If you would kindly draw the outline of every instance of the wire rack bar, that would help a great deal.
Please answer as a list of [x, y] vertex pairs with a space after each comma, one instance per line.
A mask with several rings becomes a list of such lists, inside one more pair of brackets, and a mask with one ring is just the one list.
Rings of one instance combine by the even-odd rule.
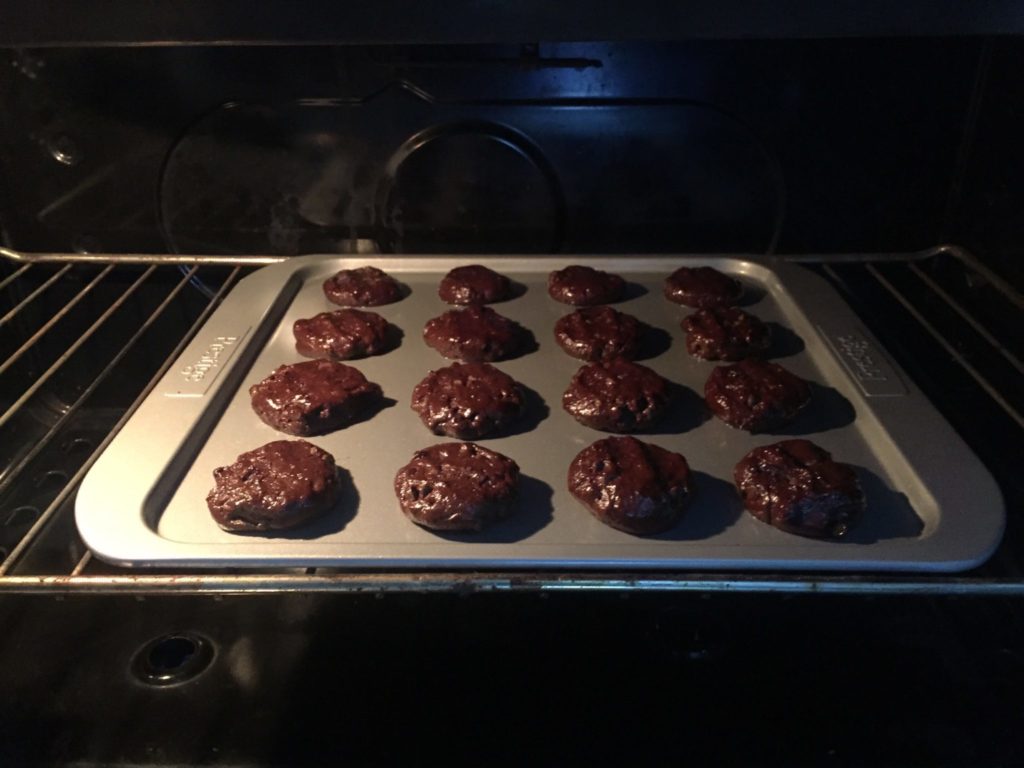
[[236, 267], [231, 273], [175, 348], [100, 444], [92, 453], [51, 503], [40, 515], [28, 531], [0, 564], [0, 577], [5, 576], [16, 563], [60, 507], [75, 491], [88, 471], [124, 425], [156, 385], [159, 380], [171, 366], [192, 337], [201, 327], [209, 315], [220, 302], [233, 285], [242, 268]]
[[1024, 429], [1024, 418], [988, 380], [952, 345], [945, 338], [903, 294], [872, 264], [868, 263], [865, 268], [907, 311], [978, 384], [1020, 427]]
[[7, 423], [15, 414], [71, 357], [105, 323], [149, 277], [155, 270], [156, 266], [151, 266], [130, 285], [121, 296], [81, 334], [55, 362], [29, 386], [25, 392], [0, 416], [0, 427]]
[[39, 438], [29, 450], [0, 482], [0, 492], [4, 491], [42, 450], [50, 443], [52, 439], [106, 379], [145, 333], [167, 308], [197, 272], [198, 266], [188, 271], [168, 295], [154, 310], [115, 356], [97, 375], [45, 434]]
[[0, 328], [8, 323], [27, 306], [56, 282], [73, 267], [73, 264], [68, 263], [55, 273], [49, 277], [46, 281], [34, 290], [0, 319]]

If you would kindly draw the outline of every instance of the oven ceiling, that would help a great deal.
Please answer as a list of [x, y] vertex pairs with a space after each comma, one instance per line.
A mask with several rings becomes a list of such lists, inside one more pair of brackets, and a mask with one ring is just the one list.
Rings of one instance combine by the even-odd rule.
[[14, 0], [5, 4], [0, 20], [0, 46], [40, 46], [226, 44], [483, 43], [534, 41], [652, 40], [915, 36], [1018, 35], [1024, 32], [1024, 7], [1008, 0], [904, 0], [898, 3], [887, 0], [792, 0], [782, 3], [766, 3], [761, 0], [612, 0], [594, 3], [589, 0], [529, 0], [483, 3], [473, 0], [455, 0], [443, 3], [414, 0], [380, 0], [361, 2], [266, 0], [257, 5], [241, 0], [191, 0], [169, 3], [158, 0], [110, 0], [103, 2]]

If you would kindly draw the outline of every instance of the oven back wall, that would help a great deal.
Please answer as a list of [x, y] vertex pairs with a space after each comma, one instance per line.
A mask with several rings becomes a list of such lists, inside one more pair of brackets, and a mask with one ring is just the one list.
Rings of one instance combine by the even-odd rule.
[[[50, 49], [2, 51], [10, 66], [0, 67], [2, 224], [6, 242], [22, 250], [114, 252], [296, 253], [349, 251], [355, 239], [373, 238], [384, 251], [668, 252], [873, 251], [924, 248], [952, 232], [950, 212], [960, 204], [983, 87], [1014, 60], [992, 56], [988, 41], [942, 39], [573, 44], [439, 47], [279, 47]], [[1017, 51], [1015, 39], [999, 45]]]

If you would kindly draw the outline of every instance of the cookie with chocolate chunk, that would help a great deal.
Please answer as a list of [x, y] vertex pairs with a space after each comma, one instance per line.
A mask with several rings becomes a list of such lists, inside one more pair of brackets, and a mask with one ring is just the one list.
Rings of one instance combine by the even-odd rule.
[[723, 421], [733, 427], [754, 433], [773, 430], [791, 422], [810, 400], [811, 391], [806, 381], [777, 364], [755, 359], [747, 359], [732, 365], [718, 366], [712, 372], [705, 385], [705, 401], [712, 412]]
[[467, 305], [486, 304], [504, 301], [511, 296], [511, 284], [508, 278], [481, 264], [456, 267], [449, 271], [441, 281], [438, 291], [440, 299], [448, 304]]
[[431, 372], [413, 388], [411, 406], [419, 415], [424, 424], [434, 433], [467, 440], [473, 440], [505, 431], [519, 419], [525, 410], [525, 398], [522, 386], [509, 375], [486, 363], [456, 363]]
[[341, 270], [324, 282], [323, 289], [328, 300], [335, 304], [345, 307], [378, 306], [398, 302], [402, 297], [402, 291], [398, 282], [384, 271], [371, 266]]
[[636, 535], [649, 535], [667, 531], [678, 522], [693, 495], [693, 488], [689, 466], [684, 456], [631, 437], [609, 437], [596, 442], [581, 451], [570, 464], [568, 475], [568, 489], [600, 521], [614, 528]]
[[382, 405], [383, 394], [379, 385], [368, 381], [362, 373], [354, 367], [328, 360], [313, 360], [294, 364], [282, 365], [266, 378], [251, 387], [249, 392], [253, 409], [266, 424], [280, 431], [293, 435], [306, 436], [326, 433], [360, 420], [375, 412]]
[[563, 303], [576, 306], [591, 306], [616, 302], [622, 299], [625, 289], [625, 282], [623, 278], [615, 274], [580, 265], [570, 265], [563, 269], [551, 272], [548, 278], [548, 292], [552, 298]]
[[669, 301], [697, 308], [705, 308], [736, 305], [743, 293], [743, 286], [739, 281], [710, 267], [683, 267], [676, 270], [665, 280], [664, 295]]
[[580, 423], [594, 429], [619, 433], [640, 431], [654, 424], [664, 416], [669, 409], [670, 393], [668, 382], [650, 368], [629, 361], [616, 359], [610, 361], [592, 363], [581, 368], [574, 376], [563, 397], [563, 407]]
[[687, 350], [692, 356], [707, 360], [735, 361], [764, 354], [770, 346], [770, 333], [768, 327], [757, 318], [736, 307], [716, 307], [699, 310], [682, 321], [681, 326], [687, 334], [686, 343]]
[[394, 481], [394, 488], [402, 510], [409, 519], [425, 528], [448, 531], [478, 531], [513, 513], [516, 509], [520, 472], [516, 462], [501, 454], [472, 443], [442, 443], [417, 451], [410, 462], [399, 470]]
[[318, 314], [311, 318], [297, 319], [292, 326], [298, 353], [307, 357], [346, 360], [380, 354], [389, 350], [393, 346], [394, 328], [377, 313], [348, 308]]
[[277, 531], [293, 528], [329, 510], [337, 500], [340, 486], [336, 464], [331, 454], [312, 444], [301, 440], [281, 440], [269, 443], [242, 454], [231, 464], [214, 470], [215, 485], [206, 498], [208, 509], [216, 522], [223, 530], [236, 533]]
[[425, 342], [445, 357], [470, 362], [491, 362], [514, 357], [522, 351], [528, 342], [529, 335], [518, 323], [498, 313], [489, 307], [474, 305], [461, 309], [451, 310], [427, 322], [423, 333]]
[[569, 355], [587, 361], [607, 361], [615, 358], [632, 359], [639, 354], [643, 326], [635, 317], [606, 306], [584, 307], [561, 318], [555, 323], [554, 334], [559, 346]]
[[833, 461], [830, 453], [809, 440], [788, 440], [757, 448], [749, 452], [735, 467], [734, 479], [747, 510], [757, 519], [790, 533], [817, 538], [843, 536], [860, 518], [866, 509], [866, 501], [855, 471], [848, 465]]

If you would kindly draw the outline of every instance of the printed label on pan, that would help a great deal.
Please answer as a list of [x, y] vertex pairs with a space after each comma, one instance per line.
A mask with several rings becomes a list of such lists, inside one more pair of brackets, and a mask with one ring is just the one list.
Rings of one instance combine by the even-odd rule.
[[249, 330], [248, 328], [238, 335], [220, 335], [212, 338], [194, 361], [178, 366], [174, 377], [178, 382], [174, 389], [163, 392], [167, 397], [200, 397], [204, 395], [231, 358]]
[[843, 365], [867, 397], [901, 396], [907, 394], [907, 388], [878, 346], [872, 343], [859, 331], [847, 328], [841, 331], [824, 328], [819, 325], [819, 330]]

